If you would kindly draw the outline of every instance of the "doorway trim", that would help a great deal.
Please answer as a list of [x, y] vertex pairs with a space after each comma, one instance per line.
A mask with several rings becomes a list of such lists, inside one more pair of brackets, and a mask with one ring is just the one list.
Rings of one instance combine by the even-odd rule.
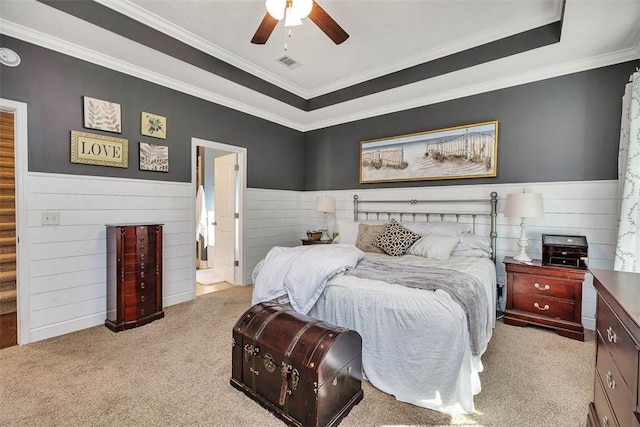
[[30, 333], [30, 293], [29, 268], [29, 237], [27, 196], [26, 192], [28, 168], [27, 104], [2, 98], [0, 98], [0, 109], [14, 114], [14, 158], [16, 190], [16, 250], [17, 262], [16, 266], [17, 306], [18, 314], [17, 318], [18, 326], [17, 331], [18, 345], [23, 345], [31, 342]]
[[[192, 219], [192, 229], [195, 230], [195, 222], [196, 214], [195, 210], [197, 189], [196, 169], [197, 163], [197, 146], [224, 151], [231, 153], [237, 153], [239, 169], [238, 174], [239, 187], [238, 190], [239, 221], [237, 230], [239, 243], [238, 254], [238, 267], [234, 272], [234, 285], [243, 285], [244, 276], [245, 254], [244, 248], [245, 244], [246, 193], [247, 171], [247, 148], [215, 142], [193, 137], [191, 149], [192, 181], [193, 188], [191, 205], [193, 210]], [[196, 260], [196, 254], [195, 245], [192, 245], [192, 259]]]

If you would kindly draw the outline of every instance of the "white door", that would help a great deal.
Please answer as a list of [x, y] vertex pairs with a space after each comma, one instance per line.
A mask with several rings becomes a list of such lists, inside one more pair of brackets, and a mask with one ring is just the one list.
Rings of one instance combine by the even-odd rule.
[[215, 158], [214, 177], [215, 189], [214, 193], [215, 205], [215, 239], [214, 264], [216, 274], [225, 281], [234, 284], [235, 272], [235, 265], [236, 207], [236, 153]]

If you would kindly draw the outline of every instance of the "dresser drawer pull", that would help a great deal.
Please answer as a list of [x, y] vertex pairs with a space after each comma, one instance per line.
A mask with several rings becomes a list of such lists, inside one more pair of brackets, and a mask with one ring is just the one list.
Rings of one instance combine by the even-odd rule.
[[143, 294], [140, 299], [141, 302], [144, 302], [145, 301], [145, 297]]
[[145, 258], [144, 254], [140, 254], [140, 259], [142, 260], [146, 259]]
[[607, 416], [608, 415], [606, 415], [602, 417], [602, 427], [607, 427], [609, 426], [608, 422], [609, 420]]
[[540, 307], [538, 303], [536, 303], [538, 302], [534, 303], [534, 307], [542, 311], [548, 310], [550, 308], [548, 304], [545, 304], [544, 307]]
[[145, 274], [143, 270], [140, 274], [140, 277], [143, 278], [145, 277]]
[[609, 370], [607, 372], [605, 375], [607, 384], [610, 389], [614, 390], [616, 386], [615, 380], [612, 379], [612, 375]]
[[145, 309], [141, 309], [140, 312], [141, 315], [144, 315], [145, 313]]
[[617, 341], [617, 336], [615, 332], [614, 333], [612, 327], [609, 327], [607, 330], [607, 334], [608, 340], [609, 342], [616, 343]]
[[141, 263], [141, 269], [144, 269], [145, 267], [145, 263], [143, 263], [145, 262]]
[[548, 284], [545, 284], [544, 287], [540, 286], [537, 282], [536, 284], [535, 282], [534, 287], [540, 290], [549, 290], [550, 288]]
[[143, 282], [141, 282], [140, 287], [142, 289], [146, 288], [145, 287], [145, 283]]

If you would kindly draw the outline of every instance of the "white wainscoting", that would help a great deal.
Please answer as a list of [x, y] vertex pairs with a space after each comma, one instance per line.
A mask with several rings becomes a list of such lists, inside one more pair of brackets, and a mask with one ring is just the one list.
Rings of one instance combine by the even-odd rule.
[[[106, 307], [106, 261], [105, 224], [129, 223], [134, 222], [163, 223], [163, 305], [168, 306], [195, 298], [195, 269], [193, 211], [191, 204], [192, 184], [154, 181], [39, 173], [28, 173], [29, 273], [28, 281], [30, 306], [29, 314], [30, 336], [21, 338], [21, 343], [36, 341], [90, 327], [104, 324]], [[60, 225], [42, 225], [42, 212], [58, 212]]]
[[[102, 324], [105, 318], [105, 224], [135, 222], [164, 223], [164, 305], [168, 306], [195, 298], [194, 208], [191, 204], [193, 184], [38, 173], [28, 173], [29, 269], [28, 281], [30, 336], [21, 338], [22, 344], [47, 338]], [[322, 223], [322, 214], [314, 211], [315, 196], [327, 194], [337, 199], [337, 213], [328, 221], [332, 230], [336, 219], [353, 219], [353, 195], [358, 194], [361, 199], [380, 200], [475, 198], [488, 198], [491, 191], [499, 192], [497, 262], [499, 283], [504, 283], [505, 272], [501, 259], [517, 253], [516, 243], [519, 236], [519, 222], [503, 216], [505, 194], [524, 190], [543, 193], [546, 217], [529, 221], [528, 232], [531, 244], [527, 252], [534, 258], [541, 257], [541, 233], [586, 235], [589, 243], [590, 267], [612, 269], [617, 227], [617, 181], [592, 181], [524, 184], [476, 185], [306, 192], [277, 190], [247, 189], [246, 196], [244, 283], [251, 284], [251, 274], [255, 266], [273, 246], [298, 246], [307, 229], [319, 229]], [[583, 289], [583, 325], [594, 330], [595, 295], [589, 273]], [[42, 212], [60, 212], [60, 225], [46, 226], [41, 224]]]

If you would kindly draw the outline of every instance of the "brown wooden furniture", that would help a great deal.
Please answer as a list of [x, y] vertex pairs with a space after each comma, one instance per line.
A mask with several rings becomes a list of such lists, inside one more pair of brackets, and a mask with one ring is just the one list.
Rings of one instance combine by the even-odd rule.
[[594, 286], [597, 292], [596, 325], [596, 355], [594, 387], [594, 397], [589, 406], [588, 423], [589, 427], [640, 427], [640, 274], [605, 270], [591, 270], [594, 277]]
[[324, 244], [330, 244], [334, 241], [332, 239], [328, 240], [317, 240], [301, 239], [303, 245], [307, 245]]
[[294, 426], [336, 426], [363, 397], [361, 386], [362, 376], [362, 339], [357, 332], [329, 324], [298, 313], [281, 305], [269, 303], [260, 303], [247, 310], [238, 320], [233, 329], [232, 368], [231, 385], [240, 390], [288, 424]]
[[563, 267], [542, 265], [541, 260], [533, 260], [531, 264], [524, 264], [516, 261], [511, 257], [505, 257], [504, 262], [507, 274], [507, 293], [506, 310], [504, 316], [504, 323], [519, 326], [535, 325], [553, 329], [560, 335], [584, 341], [584, 330], [581, 322], [582, 308], [582, 286], [585, 274], [585, 270]]
[[162, 224], [119, 224], [117, 225], [107, 225], [107, 318], [104, 323], [108, 328], [116, 332], [140, 326], [165, 316], [162, 306]]

